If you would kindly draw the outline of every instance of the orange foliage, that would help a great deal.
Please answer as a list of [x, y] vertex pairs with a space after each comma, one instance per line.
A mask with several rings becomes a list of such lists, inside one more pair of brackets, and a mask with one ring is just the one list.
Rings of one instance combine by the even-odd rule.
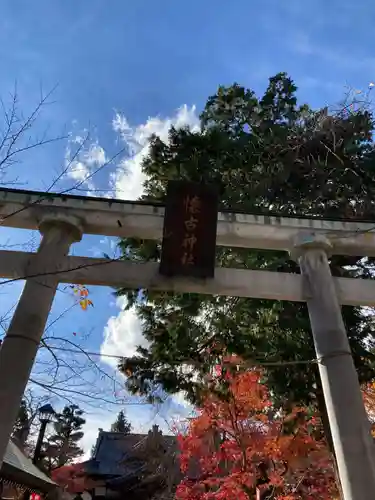
[[362, 387], [363, 398], [367, 414], [369, 418], [371, 425], [371, 432], [373, 437], [375, 438], [375, 383], [368, 383]]
[[176, 498], [180, 500], [224, 500], [229, 499], [244, 500], [260, 498], [268, 498], [288, 500], [323, 498], [331, 499], [335, 497], [336, 491], [333, 470], [325, 443], [321, 435], [317, 430], [319, 419], [309, 415], [304, 408], [296, 408], [288, 415], [274, 414], [268, 388], [261, 383], [261, 373], [255, 370], [244, 372], [228, 369], [228, 365], [216, 375], [221, 378], [221, 386], [225, 387], [224, 396], [214, 392], [208, 394], [198, 416], [191, 421], [188, 434], [179, 438], [181, 453], [181, 469], [185, 477], [178, 487]]
[[86, 476], [82, 464], [79, 463], [75, 464], [63, 466], [52, 471], [51, 474], [52, 480], [69, 493], [74, 494], [89, 490], [93, 488], [97, 483]]
[[87, 288], [83, 285], [70, 285], [70, 287], [73, 291], [74, 295], [78, 297], [78, 302], [82, 310], [87, 310], [88, 306], [92, 306], [93, 308], [93, 304], [92, 301], [88, 298], [89, 292]]

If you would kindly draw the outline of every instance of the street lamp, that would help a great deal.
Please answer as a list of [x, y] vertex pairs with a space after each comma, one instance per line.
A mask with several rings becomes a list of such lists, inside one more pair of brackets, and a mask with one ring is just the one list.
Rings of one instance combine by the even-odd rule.
[[41, 424], [36, 445], [32, 462], [36, 465], [40, 459], [41, 450], [46, 429], [48, 423], [53, 421], [56, 413], [50, 404], [46, 404], [38, 409], [38, 414], [39, 420]]

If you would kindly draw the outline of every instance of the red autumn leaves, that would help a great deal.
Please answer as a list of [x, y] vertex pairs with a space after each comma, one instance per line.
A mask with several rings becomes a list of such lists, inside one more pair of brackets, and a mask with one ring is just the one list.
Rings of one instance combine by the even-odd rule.
[[222, 377], [224, 389], [220, 394], [212, 391], [208, 392], [204, 404], [197, 417], [191, 421], [188, 434], [179, 437], [181, 452], [181, 468], [185, 478], [178, 487], [177, 496], [178, 500], [225, 500], [230, 499], [243, 500], [267, 498], [288, 500], [311, 499], [317, 497], [331, 499], [335, 497], [336, 490], [332, 466], [327, 448], [319, 428], [319, 419], [309, 415], [305, 408], [295, 408], [287, 414], [273, 408], [267, 387], [261, 383], [261, 373], [255, 370], [247, 371], [237, 371], [228, 365], [222, 370], [217, 370], [215, 375]]
[[96, 485], [97, 481], [92, 480], [86, 475], [83, 466], [79, 463], [68, 465], [55, 469], [51, 472], [51, 476], [53, 481], [60, 485], [64, 490], [72, 494], [79, 493], [90, 490]]

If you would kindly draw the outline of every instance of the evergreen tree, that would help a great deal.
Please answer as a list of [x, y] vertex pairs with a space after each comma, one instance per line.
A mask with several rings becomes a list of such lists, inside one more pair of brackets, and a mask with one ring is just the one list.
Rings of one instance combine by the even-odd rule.
[[[270, 79], [264, 95], [258, 99], [253, 91], [235, 84], [229, 87], [220, 87], [217, 93], [209, 98], [201, 117], [201, 132], [170, 128], [168, 144], [157, 137], [151, 138], [150, 153], [143, 163], [143, 171], [147, 177], [143, 199], [165, 201], [167, 181], [177, 179], [214, 184], [220, 188], [222, 209], [287, 216], [322, 217], [373, 220], [375, 211], [375, 151], [372, 135], [374, 125], [372, 113], [361, 105], [345, 102], [336, 113], [329, 114], [328, 109], [313, 110], [307, 105], [297, 105], [296, 85], [286, 74], [280, 73]], [[117, 294], [127, 296], [129, 308], [134, 306], [142, 322], [149, 347], [139, 348], [136, 356], [125, 359], [120, 368], [127, 376], [127, 386], [133, 393], [150, 395], [160, 385], [168, 392], [185, 391], [192, 401], [201, 401], [199, 380], [212, 370], [218, 356], [224, 353], [239, 355], [250, 363], [266, 361], [299, 362], [313, 359], [315, 354], [306, 304], [234, 297], [210, 296], [196, 294], [118, 289]], [[317, 405], [324, 420], [326, 413], [316, 364], [289, 364], [282, 366], [266, 366], [265, 378], [275, 399], [282, 405]], [[375, 379], [375, 357], [373, 351], [373, 315], [364, 315], [360, 307], [343, 306], [342, 311], [355, 364], [361, 383]], [[216, 266], [299, 273], [299, 268], [286, 252], [217, 247]], [[333, 276], [371, 278], [374, 260], [334, 255], [330, 260]], [[161, 242], [128, 238], [120, 242], [124, 260], [160, 261]]]
[[78, 444], [84, 434], [82, 428], [86, 421], [82, 416], [84, 412], [76, 405], [69, 405], [64, 407], [63, 411], [56, 415], [56, 420], [54, 423], [54, 432], [50, 437], [44, 451], [44, 455], [47, 463], [46, 467], [50, 470], [73, 462], [73, 460], [82, 455], [83, 451]]
[[23, 398], [16, 421], [13, 427], [12, 437], [17, 445], [22, 449], [25, 449], [29, 435], [30, 431], [31, 419], [27, 405], [26, 399], [25, 401]]
[[121, 410], [118, 415], [115, 422], [113, 423], [111, 427], [111, 431], [114, 432], [128, 434], [130, 433], [132, 428], [131, 424], [127, 419], [124, 411], [122, 410]]

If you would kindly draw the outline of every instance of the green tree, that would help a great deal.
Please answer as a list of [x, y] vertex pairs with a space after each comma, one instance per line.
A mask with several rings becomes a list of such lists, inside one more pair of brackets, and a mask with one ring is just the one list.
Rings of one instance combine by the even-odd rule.
[[30, 431], [31, 421], [31, 416], [25, 399], [23, 399], [21, 404], [17, 418], [13, 427], [12, 437], [16, 444], [23, 450], [26, 446]]
[[[222, 209], [289, 216], [373, 219], [374, 214], [375, 174], [375, 150], [372, 140], [373, 116], [366, 106], [344, 102], [336, 112], [329, 112], [327, 108], [313, 111], [307, 104], [297, 105], [296, 85], [286, 74], [280, 73], [270, 79], [264, 95], [258, 99], [253, 91], [236, 84], [229, 87], [219, 87], [217, 93], [209, 98], [201, 115], [201, 132], [170, 128], [168, 144], [157, 137], [151, 139], [150, 153], [143, 163], [143, 172], [147, 175], [144, 200], [165, 200], [167, 180], [178, 179], [215, 184], [220, 188]], [[311, 360], [315, 356], [306, 304], [234, 297], [206, 296], [142, 290], [143, 301], [139, 301], [140, 290], [119, 289], [116, 293], [127, 296], [129, 308], [134, 306], [144, 325], [144, 333], [150, 344], [148, 348], [139, 348], [136, 356], [125, 359], [119, 368], [128, 375], [127, 386], [135, 394], [153, 394], [154, 388], [162, 386], [168, 392], [185, 391], [193, 402], [201, 399], [198, 373], [202, 377], [210, 371], [221, 353], [236, 354], [252, 363], [267, 361], [289, 362]], [[283, 366], [266, 366], [267, 383], [279, 404], [318, 405], [324, 421], [325, 409], [316, 364], [290, 364]], [[357, 307], [344, 306], [342, 310], [355, 363], [361, 383], [375, 377], [372, 333], [374, 319]], [[279, 271], [298, 273], [299, 269], [286, 252], [217, 247], [216, 266]], [[354, 257], [335, 256], [329, 261], [334, 276], [371, 278], [373, 260]], [[124, 259], [159, 261], [161, 242], [128, 238], [120, 242]]]
[[131, 424], [127, 419], [124, 411], [122, 409], [117, 416], [116, 421], [112, 424], [111, 429], [112, 432], [128, 434], [131, 432], [132, 428]]
[[84, 434], [82, 428], [86, 421], [82, 416], [84, 412], [76, 405], [69, 405], [64, 407], [63, 411], [57, 415], [54, 424], [54, 430], [52, 434], [49, 438], [43, 454], [45, 458], [45, 467], [49, 470], [71, 463], [78, 457], [82, 455], [83, 451], [79, 445], [79, 442], [82, 438]]

